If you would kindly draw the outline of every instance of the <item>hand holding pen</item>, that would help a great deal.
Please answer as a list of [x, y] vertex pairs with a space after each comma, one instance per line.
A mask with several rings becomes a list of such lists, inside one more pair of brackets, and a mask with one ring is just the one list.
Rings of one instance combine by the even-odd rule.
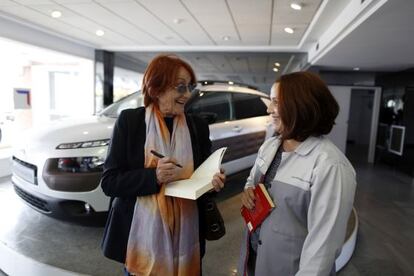
[[150, 152], [155, 156], [159, 157], [160, 158], [157, 163], [156, 174], [157, 180], [159, 184], [166, 184], [168, 183], [179, 179], [180, 168], [182, 168], [182, 166], [176, 162], [175, 158], [166, 157], [163, 155], [155, 151], [151, 150]]
[[[160, 153], [159, 153], [154, 150], [150, 150], [151, 153], [155, 156], [159, 158], [165, 158], [165, 156]], [[175, 162], [173, 162], [174, 164], [175, 165], [180, 168], [183, 168], [181, 165]]]

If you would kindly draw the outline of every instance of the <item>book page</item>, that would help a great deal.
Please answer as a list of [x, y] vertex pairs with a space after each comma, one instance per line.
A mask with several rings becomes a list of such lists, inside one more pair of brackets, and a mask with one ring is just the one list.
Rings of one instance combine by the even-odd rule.
[[165, 195], [169, 196], [185, 198], [195, 200], [203, 194], [213, 188], [211, 181], [215, 173], [219, 172], [222, 159], [227, 148], [223, 146], [223, 148], [218, 149], [207, 158], [197, 169], [192, 175], [189, 179], [175, 181], [170, 183], [166, 185], [165, 190]]
[[203, 178], [210, 176], [211, 176], [211, 179], [215, 173], [219, 172], [222, 159], [227, 148], [223, 147], [218, 149], [213, 153], [195, 170], [190, 178], [190, 179]]

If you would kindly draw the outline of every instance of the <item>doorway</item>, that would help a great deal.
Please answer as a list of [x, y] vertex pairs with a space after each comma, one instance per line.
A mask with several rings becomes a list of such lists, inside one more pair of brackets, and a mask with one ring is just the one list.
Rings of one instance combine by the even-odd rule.
[[357, 89], [351, 89], [351, 94], [348, 124], [348, 128], [346, 144], [346, 155], [353, 164], [358, 163], [365, 163], [369, 162], [369, 155], [371, 139], [372, 122], [375, 98], [375, 89], [365, 88], [359, 88]]

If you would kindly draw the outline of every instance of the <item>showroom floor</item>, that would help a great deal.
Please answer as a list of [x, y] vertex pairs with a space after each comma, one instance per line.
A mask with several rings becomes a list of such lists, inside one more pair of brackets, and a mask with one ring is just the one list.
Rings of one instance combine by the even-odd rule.
[[[411, 259], [414, 249], [414, 185], [411, 179], [398, 173], [391, 168], [380, 165], [375, 167], [357, 163], [358, 183], [355, 206], [359, 216], [360, 223], [356, 248], [351, 260], [338, 275], [343, 276], [374, 275], [414, 275], [414, 264]], [[23, 204], [14, 193], [9, 178], [0, 178], [0, 217], [1, 221], [0, 236], [0, 243], [5, 244], [14, 250], [39, 262], [81, 274], [98, 275], [122, 275], [121, 266], [102, 257], [99, 247], [103, 229], [99, 228], [78, 226], [58, 221], [42, 215]], [[236, 192], [240, 190], [242, 180], [237, 181], [230, 181], [219, 205], [226, 223], [227, 233], [225, 237], [218, 241], [208, 242], [206, 255], [203, 262], [203, 275], [234, 275], [239, 255], [242, 223], [239, 213], [240, 197]]]

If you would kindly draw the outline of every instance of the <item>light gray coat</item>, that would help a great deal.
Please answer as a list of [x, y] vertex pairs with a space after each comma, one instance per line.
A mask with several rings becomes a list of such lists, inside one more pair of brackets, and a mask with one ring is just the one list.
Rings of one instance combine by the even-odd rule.
[[[295, 152], [282, 152], [282, 160], [269, 192], [275, 203], [276, 207], [261, 225], [257, 255], [255, 276], [279, 275], [283, 276], [294, 275], [335, 275], [335, 259], [340, 253], [345, 237], [347, 223], [352, 209], [356, 184], [356, 176], [354, 168], [340, 150], [325, 137], [309, 137], [296, 148]], [[267, 140], [261, 147], [245, 187], [251, 187], [258, 183], [260, 176], [266, 173], [280, 144], [280, 140], [275, 137]], [[240, 275], [246, 275], [245, 267], [248, 250], [248, 239], [247, 231], [243, 240], [239, 271]]]

